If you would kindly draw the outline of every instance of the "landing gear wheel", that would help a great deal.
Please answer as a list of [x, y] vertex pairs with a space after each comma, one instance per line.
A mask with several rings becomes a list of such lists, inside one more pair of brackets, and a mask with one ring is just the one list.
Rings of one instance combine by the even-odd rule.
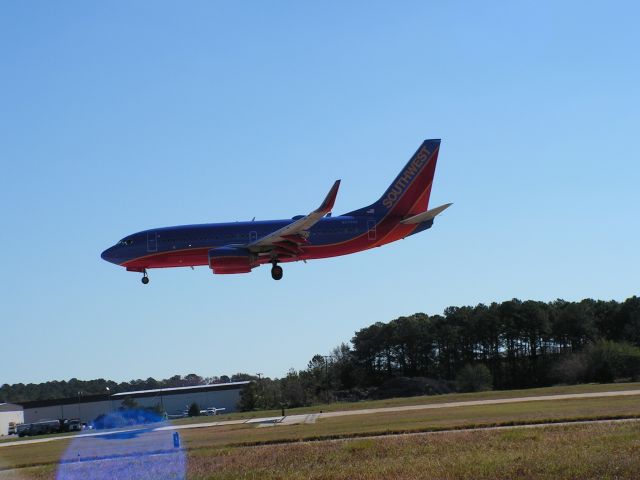
[[283, 276], [283, 271], [282, 267], [279, 266], [274, 264], [271, 270], [271, 274], [273, 279], [276, 280], [281, 280]]
[[145, 271], [141, 280], [142, 283], [146, 285], [147, 284], [149, 283], [149, 278], [146, 272], [147, 271]]

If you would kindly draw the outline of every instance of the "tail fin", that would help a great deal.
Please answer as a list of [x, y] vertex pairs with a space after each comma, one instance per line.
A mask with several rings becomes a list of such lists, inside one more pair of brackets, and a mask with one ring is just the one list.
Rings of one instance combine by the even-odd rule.
[[369, 206], [346, 214], [355, 216], [368, 214], [383, 215], [391, 214], [401, 216], [414, 215], [427, 210], [440, 144], [440, 139], [425, 140], [378, 201]]

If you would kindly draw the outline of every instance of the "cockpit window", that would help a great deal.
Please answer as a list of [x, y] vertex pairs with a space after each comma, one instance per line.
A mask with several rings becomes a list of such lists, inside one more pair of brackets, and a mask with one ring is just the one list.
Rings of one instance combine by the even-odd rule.
[[133, 244], [133, 239], [129, 239], [131, 238], [127, 239], [123, 239], [118, 242], [118, 245], [121, 246], [128, 246], [132, 244]]

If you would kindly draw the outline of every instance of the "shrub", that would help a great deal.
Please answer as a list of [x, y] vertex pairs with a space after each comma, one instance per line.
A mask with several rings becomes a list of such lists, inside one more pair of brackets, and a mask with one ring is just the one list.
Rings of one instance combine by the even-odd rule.
[[257, 390], [255, 382], [252, 381], [242, 389], [240, 393], [240, 398], [238, 404], [238, 409], [242, 411], [251, 411], [257, 408], [258, 395]]
[[602, 340], [594, 344], [589, 345], [583, 352], [569, 355], [559, 360], [552, 369], [551, 375], [553, 379], [560, 383], [572, 384], [584, 382], [593, 382], [608, 383], [620, 379], [635, 379], [640, 377], [640, 348], [624, 343], [617, 343], [612, 341]]
[[569, 384], [575, 384], [587, 381], [588, 377], [588, 359], [586, 355], [582, 353], [570, 354], [557, 361], [551, 369], [551, 377], [556, 383]]
[[200, 414], [200, 409], [197, 403], [193, 402], [189, 407], [188, 412], [188, 416], [190, 417], [199, 416]]
[[380, 399], [398, 397], [405, 397], [423, 395], [434, 395], [448, 393], [454, 391], [452, 384], [446, 381], [423, 377], [396, 377], [385, 381], [382, 385], [370, 393], [370, 398], [376, 399]]
[[593, 381], [604, 383], [611, 382], [617, 379], [624, 378], [629, 378], [633, 379], [640, 376], [640, 348], [631, 345], [626, 343], [617, 343], [612, 341], [602, 340], [588, 347], [585, 353], [588, 359], [588, 378]]
[[474, 365], [468, 364], [461, 369], [456, 378], [459, 391], [466, 392], [474, 392], [490, 390], [492, 389], [492, 376], [490, 370], [483, 364], [478, 364]]

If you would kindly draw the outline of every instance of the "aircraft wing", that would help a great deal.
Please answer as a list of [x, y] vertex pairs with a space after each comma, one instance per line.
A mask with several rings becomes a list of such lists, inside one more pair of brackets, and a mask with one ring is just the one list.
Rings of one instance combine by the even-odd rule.
[[247, 245], [251, 251], [260, 253], [274, 249], [278, 249], [278, 255], [293, 256], [300, 252], [298, 246], [307, 243], [308, 230], [322, 218], [332, 210], [340, 184], [340, 180], [336, 180], [320, 207], [304, 217], [298, 219], [290, 224], [267, 235]]

